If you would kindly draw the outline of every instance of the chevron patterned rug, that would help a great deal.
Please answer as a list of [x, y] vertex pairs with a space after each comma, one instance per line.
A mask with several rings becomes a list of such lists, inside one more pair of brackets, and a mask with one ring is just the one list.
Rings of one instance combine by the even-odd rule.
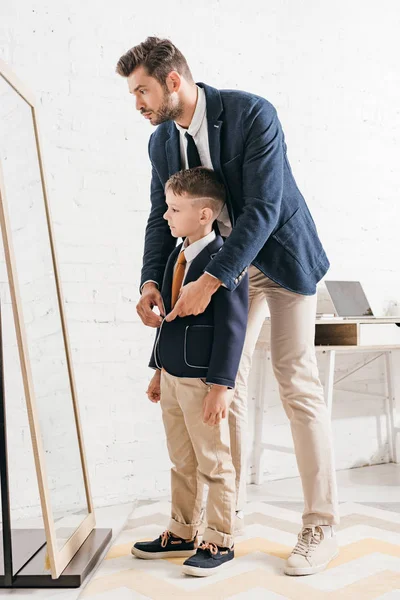
[[183, 559], [169, 559], [146, 561], [131, 557], [130, 550], [133, 541], [156, 538], [164, 529], [168, 521], [170, 507], [168, 502], [156, 502], [136, 508], [93, 578], [79, 597], [94, 600], [161, 600], [183, 598], [206, 600], [267, 600], [391, 600], [400, 599], [400, 514], [393, 504], [344, 503], [340, 505], [341, 523], [336, 529], [341, 552], [324, 573], [298, 578], [285, 576], [283, 572], [284, 562], [295, 544], [301, 521], [302, 505], [292, 502], [251, 502], [247, 504], [245, 534], [237, 539], [235, 546], [235, 560], [221, 572], [209, 578], [191, 578], [180, 573]]

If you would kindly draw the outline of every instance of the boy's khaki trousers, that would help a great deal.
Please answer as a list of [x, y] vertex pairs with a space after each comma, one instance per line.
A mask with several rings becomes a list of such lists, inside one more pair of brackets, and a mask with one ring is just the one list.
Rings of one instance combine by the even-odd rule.
[[171, 471], [171, 489], [172, 503], [171, 518], [168, 528], [173, 534], [185, 539], [193, 539], [200, 527], [200, 516], [202, 503], [203, 483], [207, 484], [209, 488], [206, 512], [207, 526], [203, 536], [203, 541], [212, 542], [224, 547], [232, 547], [235, 509], [235, 471], [230, 452], [230, 435], [228, 419], [222, 419], [220, 424], [212, 426], [203, 423], [203, 402], [209, 388], [201, 379], [175, 377], [163, 370], [161, 374], [161, 407], [170, 459], [173, 464]]

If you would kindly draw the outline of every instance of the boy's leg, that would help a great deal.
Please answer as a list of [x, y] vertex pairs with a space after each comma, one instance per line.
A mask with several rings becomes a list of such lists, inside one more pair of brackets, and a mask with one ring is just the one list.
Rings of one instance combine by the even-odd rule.
[[222, 419], [220, 424], [212, 426], [203, 423], [203, 402], [209, 388], [201, 379], [191, 378], [180, 378], [178, 385], [178, 400], [184, 415], [186, 425], [197, 460], [198, 475], [209, 488], [207, 504], [207, 527], [202, 541], [211, 542], [220, 546], [230, 548], [233, 544], [233, 533], [235, 509], [235, 471], [230, 452], [230, 440], [228, 419]]
[[199, 528], [202, 496], [202, 485], [198, 485], [197, 468], [197, 460], [185, 421], [185, 417], [177, 393], [180, 379], [173, 376], [162, 370], [161, 377], [161, 397], [160, 401], [170, 459], [173, 464], [171, 471], [171, 518], [168, 528], [173, 534], [187, 540], [194, 538]]

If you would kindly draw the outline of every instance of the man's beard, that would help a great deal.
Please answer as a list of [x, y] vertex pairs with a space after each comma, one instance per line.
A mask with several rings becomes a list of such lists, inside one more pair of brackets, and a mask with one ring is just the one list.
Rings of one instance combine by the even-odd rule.
[[171, 120], [175, 120], [179, 118], [183, 113], [183, 107], [181, 102], [179, 100], [177, 105], [173, 107], [171, 95], [166, 91], [164, 95], [162, 104], [158, 111], [154, 112], [154, 116], [152, 120], [152, 125], [158, 125], [164, 122]]

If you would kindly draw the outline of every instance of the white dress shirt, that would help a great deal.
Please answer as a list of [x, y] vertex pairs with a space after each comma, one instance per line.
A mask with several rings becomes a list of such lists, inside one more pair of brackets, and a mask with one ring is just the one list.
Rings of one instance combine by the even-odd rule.
[[[213, 229], [209, 234], [198, 240], [189, 245], [188, 244], [188, 238], [186, 238], [183, 244], [181, 252], [184, 252], [186, 263], [183, 281], [182, 285], [184, 285], [185, 279], [190, 266], [192, 262], [203, 249], [216, 238], [216, 234]], [[175, 269], [177, 263], [176, 261], [174, 269]]]
[[[181, 163], [182, 169], [188, 169], [187, 148], [187, 140], [185, 136], [186, 131], [192, 136], [199, 154], [202, 166], [213, 170], [209, 146], [208, 129], [208, 123], [206, 111], [206, 101], [205, 92], [203, 88], [196, 86], [198, 93], [197, 101], [195, 111], [188, 129], [183, 128], [179, 124], [175, 122], [176, 127], [180, 133], [180, 141]], [[217, 220], [221, 236], [228, 237], [232, 231], [232, 227], [226, 204], [222, 210]]]

